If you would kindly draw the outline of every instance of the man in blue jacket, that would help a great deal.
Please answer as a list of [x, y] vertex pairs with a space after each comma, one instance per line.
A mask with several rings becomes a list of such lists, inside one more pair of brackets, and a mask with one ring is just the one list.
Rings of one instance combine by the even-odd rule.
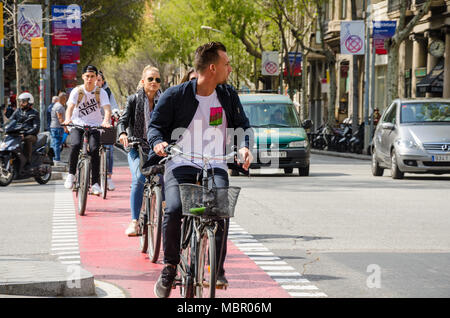
[[[227, 140], [230, 136], [230, 129], [239, 129], [245, 133], [237, 137], [240, 157], [243, 162], [243, 168], [247, 171], [253, 158], [250, 149], [253, 142], [253, 132], [236, 92], [231, 86], [226, 84], [227, 78], [232, 71], [225, 47], [221, 42], [212, 42], [201, 46], [195, 51], [195, 68], [199, 75], [197, 79], [169, 88], [161, 97], [155, 109], [149, 124], [148, 135], [149, 144], [153, 150], [150, 154], [150, 162], [157, 156], [167, 156], [164, 150], [168, 143], [176, 141], [184, 152], [192, 152], [215, 156], [222, 156], [226, 154]], [[154, 288], [155, 295], [161, 298], [169, 297], [176, 274], [176, 267], [180, 260], [180, 232], [182, 213], [180, 195], [178, 185], [182, 183], [195, 183], [197, 175], [200, 171], [201, 161], [189, 160], [177, 157], [167, 163], [164, 177], [166, 205], [163, 223], [163, 238], [164, 260], [165, 266]], [[225, 187], [229, 184], [226, 164], [222, 162], [215, 162], [211, 164], [214, 171], [216, 187]], [[226, 253], [226, 243], [221, 256], [217, 252], [218, 268], [218, 276], [217, 285], [227, 284], [223, 265]], [[223, 221], [216, 234], [216, 243], [219, 251], [222, 244], [222, 239], [227, 240], [227, 233], [223, 233], [224, 227]]]

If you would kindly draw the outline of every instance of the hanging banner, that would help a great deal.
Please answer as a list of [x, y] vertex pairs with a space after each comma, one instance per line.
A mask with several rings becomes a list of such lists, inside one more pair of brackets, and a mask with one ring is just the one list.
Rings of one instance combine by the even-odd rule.
[[[289, 56], [289, 61], [291, 69], [291, 72], [293, 76], [301, 76], [302, 72], [301, 65], [302, 67], [302, 53], [300, 52], [289, 52], [288, 58]], [[285, 68], [284, 71], [284, 76], [287, 76], [287, 68]]]
[[278, 76], [280, 72], [279, 65], [279, 56], [278, 51], [263, 51], [262, 54], [262, 65], [261, 74], [264, 76]]
[[361, 55], [365, 54], [365, 48], [364, 44], [365, 34], [365, 28], [364, 21], [346, 21], [341, 23], [341, 31], [340, 35], [341, 43], [341, 54]]
[[4, 30], [3, 13], [3, 3], [0, 2], [0, 47], [3, 47], [4, 45]]
[[79, 64], [80, 62], [80, 47], [78, 46], [60, 46], [60, 52], [59, 56], [60, 60], [59, 64], [70, 64], [74, 63]]
[[394, 36], [396, 29], [396, 21], [373, 21], [373, 44], [375, 47], [375, 53], [379, 55], [388, 54], [384, 44], [385, 40]]
[[81, 8], [77, 5], [73, 4], [68, 6], [64, 5], [56, 5], [52, 6], [52, 44], [59, 46], [82, 46], [81, 33]]
[[65, 80], [76, 80], [77, 78], [77, 64], [64, 64], [62, 68], [63, 72], [62, 73], [62, 79]]
[[31, 44], [31, 38], [38, 37], [42, 37], [42, 9], [41, 5], [19, 5], [18, 8], [17, 27], [19, 38], [19, 44]]

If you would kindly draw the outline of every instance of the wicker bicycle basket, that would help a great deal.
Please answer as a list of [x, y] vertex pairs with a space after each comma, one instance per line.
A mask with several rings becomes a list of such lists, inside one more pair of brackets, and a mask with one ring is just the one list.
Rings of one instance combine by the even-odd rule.
[[[209, 192], [200, 185], [192, 184], [180, 184], [179, 186], [182, 205], [182, 214], [186, 216], [197, 216], [217, 218], [228, 218], [233, 217], [237, 201], [241, 188], [232, 186], [228, 187], [215, 187]], [[191, 209], [195, 209], [205, 207], [206, 205], [206, 209], [200, 213], [193, 213]], [[209, 207], [205, 202], [206, 200], [213, 204]]]

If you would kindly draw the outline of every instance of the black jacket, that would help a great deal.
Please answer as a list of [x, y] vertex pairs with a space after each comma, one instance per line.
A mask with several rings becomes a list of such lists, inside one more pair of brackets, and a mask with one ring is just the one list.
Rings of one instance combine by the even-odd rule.
[[138, 92], [134, 94], [129, 96], [126, 103], [124, 112], [122, 114], [119, 119], [117, 129], [118, 136], [123, 133], [127, 133], [128, 137], [133, 136], [134, 128], [135, 116], [135, 112], [137, 104], [140, 103], [145, 104], [145, 100], [146, 96], [143, 88], [138, 90]]
[[[153, 113], [149, 124], [147, 136], [151, 148], [149, 158], [150, 162], [157, 160], [157, 156], [153, 151], [153, 147], [157, 144], [165, 141], [169, 143], [176, 141], [171, 139], [172, 133], [176, 128], [187, 128], [192, 120], [196, 112], [199, 103], [195, 96], [196, 90], [197, 80], [192, 80], [170, 88], [166, 90], [159, 100]], [[232, 86], [226, 85], [218, 85], [216, 89], [217, 95], [226, 116], [228, 128], [242, 128], [245, 132], [245, 137], [234, 142], [238, 148], [248, 147], [251, 151], [254, 137], [253, 130], [250, 126], [248, 118], [245, 114], [238, 95]]]
[[24, 131], [24, 135], [38, 135], [40, 128], [40, 123], [39, 112], [32, 108], [28, 108], [27, 110], [22, 110], [21, 108], [17, 108], [15, 112], [14, 112], [9, 119], [10, 122], [14, 120], [17, 122], [17, 128], [20, 124], [22, 130]]

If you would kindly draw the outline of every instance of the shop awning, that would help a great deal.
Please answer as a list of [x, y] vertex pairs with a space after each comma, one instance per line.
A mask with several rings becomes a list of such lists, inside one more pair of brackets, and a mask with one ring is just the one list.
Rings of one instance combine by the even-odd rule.
[[441, 59], [439, 63], [416, 85], [417, 92], [422, 93], [442, 93], [443, 91], [444, 68], [444, 59]]

